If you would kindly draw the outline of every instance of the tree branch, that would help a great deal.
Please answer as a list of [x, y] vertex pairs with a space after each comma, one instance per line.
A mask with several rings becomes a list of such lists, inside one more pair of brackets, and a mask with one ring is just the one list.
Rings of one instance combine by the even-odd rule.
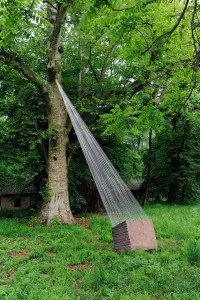
[[195, 38], [195, 30], [197, 27], [195, 25], [195, 16], [197, 9], [197, 0], [195, 0], [194, 3], [194, 7], [192, 15], [191, 24], [191, 30], [193, 43], [195, 55], [194, 69], [193, 70], [192, 76], [191, 83], [193, 83], [189, 92], [184, 102], [184, 105], [186, 105], [186, 104], [192, 95], [194, 90], [195, 90], [197, 83], [197, 81], [196, 76], [195, 76], [199, 66], [199, 56], [198, 49], [196, 44], [198, 44]]
[[35, 0], [33, 0], [30, 6], [30, 11], [33, 7], [35, 2]]
[[140, 30], [136, 28], [136, 30], [143, 38], [148, 48], [149, 45], [148, 42], [146, 38], [142, 32], [141, 30], [140, 32]]
[[45, 5], [45, 3], [50, 5], [51, 7], [57, 11], [58, 10], [57, 7], [56, 7], [49, 1], [44, 0], [43, 2]]
[[105, 76], [107, 64], [113, 53], [117, 46], [117, 43], [112, 46], [103, 63], [99, 76], [97, 74], [93, 66], [92, 65], [91, 61], [92, 55], [92, 49], [90, 45], [90, 52], [88, 62], [88, 64], [92, 72], [96, 82], [97, 82], [101, 94], [103, 93], [102, 88], [102, 84]]
[[107, 64], [111, 57], [112, 57], [113, 53], [115, 50], [117, 46], [117, 43], [113, 45], [110, 50], [103, 63], [103, 66], [102, 66], [99, 78], [99, 83], [101, 87], [102, 84], [105, 76]]
[[164, 37], [168, 37], [176, 30], [184, 16], [187, 9], [188, 5], [190, 1], [191, 0], [186, 0], [186, 2], [183, 10], [180, 16], [174, 25], [171, 29], [171, 30], [168, 31], [164, 33], [155, 39], [154, 40], [149, 47], [147, 47], [145, 51], [142, 52], [142, 54], [144, 54], [150, 50], [153, 46], [156, 43], [160, 40], [164, 38]]
[[30, 70], [23, 60], [19, 57], [15, 55], [4, 50], [0, 50], [0, 58], [3, 59], [4, 63], [12, 67], [16, 70], [23, 74], [24, 76], [25, 77], [35, 84], [35, 86], [43, 93], [41, 94], [45, 94], [47, 90], [46, 87], [46, 85], [44, 83], [34, 71]]
[[54, 26], [49, 26], [48, 53], [48, 81], [52, 83], [55, 79], [55, 77], [61, 76], [60, 72], [61, 64], [61, 55], [62, 51], [61, 42], [61, 29], [64, 19], [66, 15], [66, 12], [68, 5], [73, 1], [71, 0], [67, 2], [69, 3], [60, 3], [56, 4], [56, 11], [50, 4], [48, 7], [47, 11], [47, 15], [48, 21]]
[[55, 49], [58, 42], [58, 39], [60, 34], [61, 28], [66, 12], [68, 5], [69, 4], [58, 4], [57, 11], [55, 18], [55, 20], [50, 20], [51, 23], [54, 23], [54, 27], [52, 33], [50, 41], [51, 41], [51, 46], [56, 46], [54, 47]]
[[194, 30], [200, 26], [200, 22], [194, 26], [193, 29]]
[[99, 80], [97, 75], [93, 67], [91, 62], [92, 54], [92, 48], [90, 45], [90, 52], [88, 62], [88, 64], [90, 68], [97, 83], [99, 84]]
[[196, 61], [195, 66], [197, 63], [198, 53], [197, 44], [196, 46], [195, 31], [195, 24], [194, 26], [195, 20], [195, 16], [197, 8], [197, 0], [195, 0], [194, 8], [193, 10], [191, 22], [191, 30], [193, 42], [193, 44], [195, 52]]
[[192, 95], [194, 90], [195, 90], [196, 86], [196, 80], [195, 80], [186, 98], [184, 102], [184, 107]]

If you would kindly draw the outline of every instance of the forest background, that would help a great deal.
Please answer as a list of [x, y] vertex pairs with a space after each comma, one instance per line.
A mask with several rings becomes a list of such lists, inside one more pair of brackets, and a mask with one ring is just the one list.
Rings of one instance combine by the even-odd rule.
[[[62, 73], [62, 83], [69, 97], [106, 153], [126, 182], [130, 185], [130, 178], [145, 180], [145, 190], [143, 204], [148, 200], [165, 201], [169, 203], [191, 203], [199, 198], [200, 186], [200, 144], [199, 140], [200, 120], [199, 82], [200, 44], [198, 33], [199, 29], [199, 1], [153, 1], [149, 0], [133, 1], [95, 1], [91, 0], [77, 1], [12, 1], [2, 0], [0, 7], [0, 88], [0, 186], [13, 180], [17, 183], [19, 191], [32, 182], [45, 199], [47, 192], [47, 182], [56, 180], [51, 175], [52, 156], [54, 144], [60, 133], [57, 125], [50, 121], [49, 104], [44, 89], [46, 78], [51, 86], [55, 75]], [[73, 129], [68, 124], [67, 130], [67, 143], [66, 150], [69, 185], [70, 206], [73, 212], [79, 212], [85, 207], [87, 200], [81, 192], [81, 186], [92, 179]], [[47, 42], [53, 35], [52, 31], [60, 24], [60, 37], [62, 41], [57, 52], [56, 64], [62, 57], [62, 64], [58, 63], [56, 73], [52, 64], [51, 50], [47, 47]]]

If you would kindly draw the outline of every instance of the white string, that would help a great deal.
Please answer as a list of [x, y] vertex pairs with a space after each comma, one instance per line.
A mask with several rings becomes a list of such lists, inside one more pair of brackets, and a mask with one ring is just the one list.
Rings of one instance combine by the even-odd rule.
[[146, 219], [147, 217], [144, 212], [142, 208], [132, 194], [128, 187], [122, 179], [90, 131], [72, 104], [59, 83], [56, 81], [60, 92], [67, 110], [81, 147], [93, 177], [102, 200], [113, 227], [120, 223], [124, 221], [129, 220]]

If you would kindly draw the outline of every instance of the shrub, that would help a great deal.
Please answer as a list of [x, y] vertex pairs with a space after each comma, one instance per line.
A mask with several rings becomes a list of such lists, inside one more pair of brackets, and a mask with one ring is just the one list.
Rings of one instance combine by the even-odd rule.
[[52, 216], [51, 222], [51, 226], [61, 225], [62, 223], [62, 221], [58, 218], [60, 217], [55, 216], [53, 218]]
[[42, 223], [42, 218], [39, 216], [32, 216], [30, 222], [29, 220], [29, 225], [32, 227], [34, 227], [38, 225], [41, 225]]
[[6, 207], [0, 207], [0, 217], [9, 218], [27, 218], [25, 217], [29, 218], [30, 216], [34, 216], [36, 212], [34, 209], [27, 209], [13, 210]]
[[11, 218], [13, 217], [13, 211], [10, 209], [6, 207], [0, 207], [0, 217]]

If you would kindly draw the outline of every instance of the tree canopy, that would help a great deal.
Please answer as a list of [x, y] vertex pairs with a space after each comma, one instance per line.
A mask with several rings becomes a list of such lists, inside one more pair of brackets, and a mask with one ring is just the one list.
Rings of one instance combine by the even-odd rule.
[[[95, 0], [73, 1], [16, 1], [2, 0], [0, 6], [0, 87], [0, 162], [1, 184], [14, 177], [21, 186], [32, 181], [37, 182], [41, 190], [49, 177], [49, 162], [51, 143], [58, 134], [59, 123], [51, 122], [49, 111], [52, 103], [45, 94], [51, 95], [54, 79], [58, 74], [62, 74], [62, 82], [68, 95], [107, 154], [127, 182], [132, 178], [145, 178], [146, 189], [144, 203], [148, 198], [167, 199], [171, 203], [195, 197], [199, 190], [200, 162], [198, 133], [200, 128], [199, 107], [200, 51], [199, 34], [199, 5], [197, 0], [189, 1], [118, 0], [102, 1]], [[84, 200], [79, 187], [91, 177], [73, 131], [69, 124], [66, 133], [69, 137], [69, 143], [65, 146], [70, 166], [68, 177], [73, 210], [84, 205]], [[58, 47], [54, 53], [54, 42]]]

